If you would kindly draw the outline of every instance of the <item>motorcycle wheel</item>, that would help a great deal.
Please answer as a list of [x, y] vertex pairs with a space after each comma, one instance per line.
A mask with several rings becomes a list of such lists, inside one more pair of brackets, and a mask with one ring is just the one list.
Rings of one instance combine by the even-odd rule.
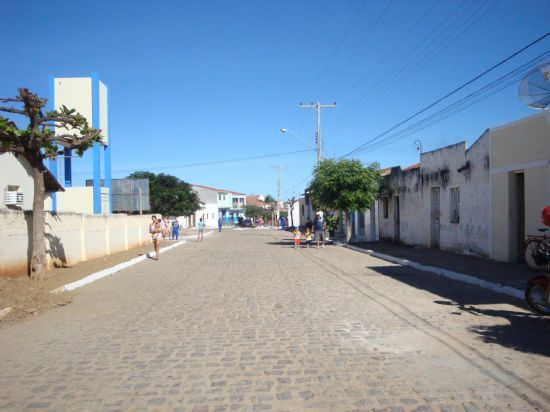
[[546, 284], [536, 283], [529, 284], [525, 292], [525, 296], [526, 300], [529, 305], [536, 313], [548, 316], [550, 313], [550, 304], [549, 300], [550, 296], [550, 281], [547, 280]]

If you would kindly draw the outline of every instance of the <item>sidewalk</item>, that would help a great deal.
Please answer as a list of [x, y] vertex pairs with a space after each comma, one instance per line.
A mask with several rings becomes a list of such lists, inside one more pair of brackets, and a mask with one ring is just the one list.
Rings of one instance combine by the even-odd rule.
[[475, 284], [479, 286], [522, 299], [528, 279], [534, 276], [538, 273], [530, 270], [525, 264], [511, 262], [499, 262], [474, 256], [462, 255], [437, 249], [414, 247], [382, 241], [372, 242], [361, 242], [345, 245], [341, 239], [334, 239], [335, 243], [339, 243], [348, 248], [364, 252], [397, 263], [439, 274], [457, 280]]

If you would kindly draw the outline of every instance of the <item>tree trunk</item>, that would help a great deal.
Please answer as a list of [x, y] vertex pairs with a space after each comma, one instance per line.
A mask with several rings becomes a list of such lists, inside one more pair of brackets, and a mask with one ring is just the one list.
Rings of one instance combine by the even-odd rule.
[[42, 281], [44, 276], [46, 261], [45, 232], [44, 204], [45, 192], [44, 176], [43, 171], [39, 168], [33, 167], [34, 192], [33, 207], [32, 253], [30, 269], [30, 278], [34, 281]]
[[345, 214], [345, 220], [346, 230], [345, 228], [346, 236], [346, 243], [351, 243], [353, 235], [352, 230], [351, 220], [351, 216], [350, 212], [344, 212]]

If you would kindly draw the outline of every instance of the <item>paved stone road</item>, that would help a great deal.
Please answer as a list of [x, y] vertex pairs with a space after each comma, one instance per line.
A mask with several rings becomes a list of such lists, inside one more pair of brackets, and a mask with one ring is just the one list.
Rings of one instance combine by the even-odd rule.
[[499, 296], [400, 267], [336, 246], [319, 249], [292, 249], [286, 233], [268, 230], [225, 231], [207, 238], [203, 243], [191, 242], [163, 254], [159, 263], [151, 260], [80, 289], [72, 304], [0, 331], [0, 411], [34, 410], [67, 411], [297, 411], [414, 410], [419, 411], [550, 410], [550, 328], [547, 320], [532, 316]]

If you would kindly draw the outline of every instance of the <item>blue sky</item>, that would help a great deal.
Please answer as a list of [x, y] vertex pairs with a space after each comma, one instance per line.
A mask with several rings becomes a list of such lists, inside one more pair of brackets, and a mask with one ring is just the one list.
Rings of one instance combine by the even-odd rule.
[[[276, 195], [277, 164], [284, 168], [281, 175], [282, 198], [302, 193], [315, 163], [315, 152], [221, 163], [214, 162], [305, 150], [309, 146], [290, 134], [280, 134], [283, 127], [313, 144], [316, 124], [315, 110], [298, 109], [299, 103], [337, 103], [337, 108], [322, 110], [322, 133], [325, 157], [340, 157], [382, 133], [550, 31], [550, 0], [348, 1], [48, 1], [4, 2], [0, 44], [4, 55], [0, 62], [0, 96], [13, 96], [21, 85], [47, 97], [49, 76], [88, 76], [96, 72], [109, 88], [113, 177], [124, 177], [137, 169], [168, 173], [190, 182], [244, 192]], [[415, 132], [410, 131], [350, 156], [368, 163], [376, 161], [384, 167], [417, 163], [418, 153], [413, 142], [420, 139], [424, 152], [464, 140], [471, 144], [487, 129], [536, 113], [520, 101], [516, 81], [507, 88], [449, 118]], [[550, 50], [550, 36], [417, 118], [421, 119]], [[72, 164], [76, 184], [91, 176], [92, 159], [90, 154]]]

